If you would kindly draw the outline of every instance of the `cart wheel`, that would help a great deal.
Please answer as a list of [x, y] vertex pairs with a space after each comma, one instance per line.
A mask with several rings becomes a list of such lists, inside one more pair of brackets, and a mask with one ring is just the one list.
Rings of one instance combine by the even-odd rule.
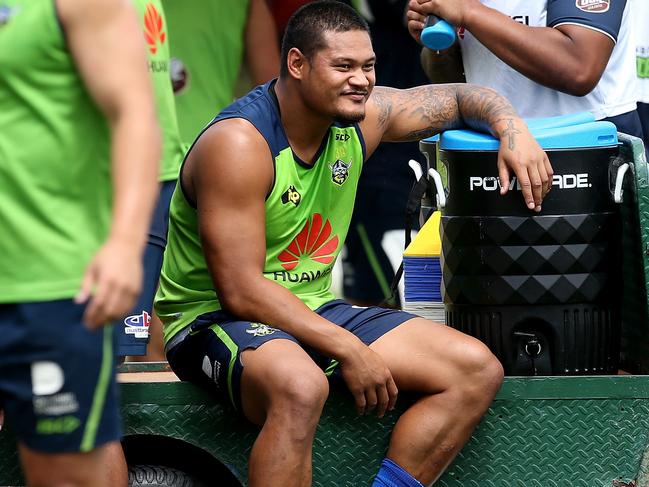
[[176, 469], [164, 466], [154, 465], [134, 465], [129, 467], [128, 478], [129, 476], [129, 487], [207, 487], [206, 484], [191, 475]]

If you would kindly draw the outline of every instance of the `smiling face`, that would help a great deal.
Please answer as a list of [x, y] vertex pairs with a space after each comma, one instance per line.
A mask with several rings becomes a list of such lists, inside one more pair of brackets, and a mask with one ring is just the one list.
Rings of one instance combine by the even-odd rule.
[[375, 56], [368, 33], [362, 30], [352, 30], [343, 32], [326, 31], [322, 34], [325, 42], [325, 47], [315, 52], [311, 59], [303, 59], [302, 79], [300, 85], [305, 105], [314, 111], [321, 113], [341, 122], [352, 123], [360, 122], [365, 116], [365, 104], [375, 84]]

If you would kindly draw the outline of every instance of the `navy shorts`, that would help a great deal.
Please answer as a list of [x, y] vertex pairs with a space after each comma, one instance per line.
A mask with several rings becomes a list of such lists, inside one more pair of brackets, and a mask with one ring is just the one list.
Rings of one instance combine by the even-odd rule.
[[77, 305], [71, 300], [13, 304], [0, 304], [0, 408], [5, 410], [7, 423], [26, 446], [36, 451], [47, 453], [86, 452], [108, 442], [119, 441], [121, 434], [115, 378], [113, 336], [111, 326], [95, 331], [88, 330], [81, 321], [85, 305]]
[[[243, 368], [240, 358], [242, 352], [248, 349], [255, 349], [273, 339], [286, 339], [298, 343], [300, 342], [290, 334], [263, 324], [239, 320], [223, 310], [201, 315], [191, 324], [170, 340], [167, 345], [167, 358], [173, 370], [180, 379], [192, 382], [214, 393], [223, 401], [230, 403], [241, 412], [241, 391], [240, 387]], [[369, 345], [384, 334], [416, 316], [402, 311], [373, 307], [368, 308], [353, 306], [341, 300], [334, 300], [317, 309], [316, 313], [330, 321], [350, 331], [364, 343]], [[329, 376], [340, 374], [337, 361], [322, 355], [309, 347], [301, 345], [319, 367]]]
[[154, 297], [157, 289], [164, 251], [166, 246], [169, 215], [169, 205], [176, 184], [175, 180], [162, 183], [158, 200], [152, 219], [148, 241], [143, 257], [143, 263], [144, 275], [141, 293], [136, 304], [132, 310], [124, 319], [114, 323], [114, 327], [117, 344], [116, 355], [122, 357], [129, 355], [134, 356], [145, 355], [149, 338], [150, 317], [152, 310]]

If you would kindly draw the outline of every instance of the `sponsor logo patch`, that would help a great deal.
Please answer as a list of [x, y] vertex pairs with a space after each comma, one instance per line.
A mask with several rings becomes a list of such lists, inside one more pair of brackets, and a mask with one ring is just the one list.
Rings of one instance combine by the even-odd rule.
[[215, 384], [218, 389], [219, 386], [219, 379], [221, 366], [220, 362], [216, 360], [212, 363], [209, 356], [205, 355], [203, 361], [202, 366], [202, 370]]
[[141, 314], [129, 316], [124, 319], [125, 329], [125, 333], [128, 335], [133, 335], [137, 338], [148, 338], [149, 334], [149, 330], [151, 317], [144, 309]]
[[163, 19], [153, 4], [147, 4], [144, 19], [144, 36], [150, 52], [155, 55], [159, 46], [163, 45], [166, 39], [166, 34], [163, 29]]
[[32, 399], [34, 414], [41, 416], [59, 416], [65, 414], [76, 413], [79, 409], [79, 405], [75, 394], [71, 392], [67, 392], [46, 396], [36, 396]]
[[284, 251], [278, 255], [278, 260], [282, 262], [282, 267], [288, 271], [295, 269], [302, 259], [306, 258], [322, 264], [330, 264], [334, 259], [334, 253], [338, 246], [339, 240], [337, 235], [331, 236], [332, 229], [329, 220], [323, 221], [322, 216], [316, 212], [305, 224], [303, 228]]
[[37, 433], [42, 435], [63, 434], [71, 433], [79, 427], [81, 423], [79, 419], [73, 416], [62, 416], [64, 417], [52, 418], [47, 418], [39, 419], [36, 425], [36, 429]]
[[610, 7], [610, 0], [576, 0], [576, 7], [585, 12], [592, 13], [604, 13], [608, 11]]
[[297, 207], [301, 201], [301, 197], [300, 193], [296, 190], [295, 186], [292, 185], [282, 194], [281, 199], [282, 204], [286, 204], [290, 202]]
[[31, 364], [31, 372], [32, 392], [34, 396], [45, 396], [54, 394], [60, 391], [64, 385], [65, 379], [63, 370], [58, 363], [50, 361], [39, 361]]
[[351, 137], [351, 135], [344, 133], [336, 133], [335, 136], [335, 140], [338, 141], [347, 142]]
[[[552, 186], [561, 189], [583, 189], [592, 187], [592, 183], [589, 182], [589, 173], [581, 173], [577, 174], [565, 174], [561, 175], [557, 174], [553, 175]], [[472, 191], [480, 189], [486, 191], [500, 191], [501, 185], [499, 177], [489, 176], [487, 177], [469, 177], [469, 189]], [[521, 190], [521, 185], [517, 178], [514, 176], [510, 179], [509, 190]]]

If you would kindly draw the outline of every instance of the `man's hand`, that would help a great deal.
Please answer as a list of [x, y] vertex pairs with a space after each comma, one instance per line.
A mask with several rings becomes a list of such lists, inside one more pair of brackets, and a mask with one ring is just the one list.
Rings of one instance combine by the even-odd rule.
[[510, 184], [510, 171], [514, 172], [520, 185], [527, 207], [540, 213], [542, 200], [551, 189], [553, 172], [549, 159], [527, 128], [524, 122], [518, 118], [507, 118], [496, 123], [493, 130], [500, 136], [500, 147], [498, 157], [498, 169], [502, 196], [508, 192]]
[[140, 292], [143, 277], [141, 252], [133, 243], [115, 238], [111, 238], [100, 248], [86, 268], [81, 287], [75, 298], [75, 303], [83, 303], [88, 302], [83, 319], [89, 329], [97, 329], [115, 319], [123, 317], [133, 306]]
[[408, 27], [410, 34], [418, 41], [420, 41], [420, 35], [425, 23], [427, 16], [433, 14], [445, 20], [454, 26], [461, 26], [465, 25], [465, 18], [470, 9], [480, 3], [475, 0], [410, 0], [407, 13]]
[[376, 415], [381, 419], [387, 410], [392, 410], [395, 406], [398, 394], [398, 390], [389, 370], [380, 356], [362, 343], [348, 357], [340, 359], [342, 375], [355, 400], [359, 415], [376, 409]]

